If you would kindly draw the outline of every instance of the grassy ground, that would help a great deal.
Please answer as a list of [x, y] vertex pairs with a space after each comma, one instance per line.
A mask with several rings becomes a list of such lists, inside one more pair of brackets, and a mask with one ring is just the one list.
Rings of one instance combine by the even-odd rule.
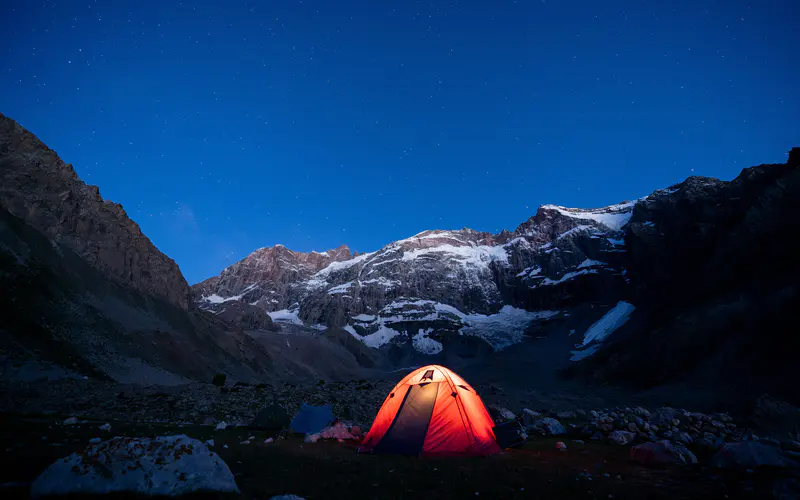
[[[562, 452], [555, 449], [556, 439], [536, 439], [519, 448], [488, 458], [452, 459], [433, 459], [357, 454], [355, 443], [322, 442], [311, 444], [292, 436], [267, 444], [262, 443], [271, 434], [239, 428], [217, 431], [210, 427], [193, 426], [135, 425], [111, 422], [113, 432], [104, 436], [98, 428], [103, 422], [95, 422], [72, 428], [55, 425], [53, 418], [16, 417], [0, 416], [0, 484], [0, 499], [26, 498], [30, 482], [54, 460], [84, 448], [90, 438], [118, 435], [147, 436], [181, 433], [203, 440], [214, 438], [214, 450], [225, 460], [234, 474], [243, 495], [232, 498], [265, 499], [273, 495], [293, 493], [309, 500], [344, 498], [374, 499], [425, 498], [578, 498], [613, 499], [722, 498], [772, 498], [769, 487], [773, 478], [755, 474], [718, 477], [699, 467], [652, 470], [630, 463], [627, 448], [593, 443], [579, 444], [565, 439], [569, 449]], [[202, 498], [227, 498], [232, 496], [203, 495]], [[251, 436], [256, 436], [249, 444], [239, 444]]]

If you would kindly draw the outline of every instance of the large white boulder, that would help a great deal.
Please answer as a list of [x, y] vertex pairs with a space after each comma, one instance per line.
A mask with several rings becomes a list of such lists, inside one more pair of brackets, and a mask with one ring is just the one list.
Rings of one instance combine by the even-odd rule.
[[184, 435], [147, 438], [116, 437], [110, 440], [88, 446], [83, 452], [75, 453], [52, 464], [33, 482], [30, 492], [33, 498], [49, 495], [68, 494], [102, 494], [114, 492], [132, 492], [148, 495], [163, 495], [176, 496], [196, 491], [240, 492], [226, 463], [202, 442]]

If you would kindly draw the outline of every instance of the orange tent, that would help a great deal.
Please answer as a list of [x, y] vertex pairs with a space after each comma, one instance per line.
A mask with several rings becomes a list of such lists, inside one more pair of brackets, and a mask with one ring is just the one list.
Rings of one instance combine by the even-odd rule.
[[492, 419], [475, 390], [455, 373], [440, 365], [430, 365], [415, 370], [400, 381], [386, 398], [370, 430], [363, 440], [359, 451], [416, 455], [486, 455], [502, 451], [495, 440]]

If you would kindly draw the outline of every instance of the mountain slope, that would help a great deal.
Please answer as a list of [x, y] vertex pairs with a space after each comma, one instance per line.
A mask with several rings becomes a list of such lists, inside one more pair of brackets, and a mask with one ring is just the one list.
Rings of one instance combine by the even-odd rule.
[[98, 187], [85, 184], [80, 180], [71, 165], [64, 163], [58, 155], [12, 119], [0, 114], [0, 205], [56, 242], [65, 245], [110, 279], [149, 295], [159, 296], [186, 310], [189, 303], [188, 285], [174, 261], [163, 254], [142, 234], [138, 225], [128, 218], [122, 206], [101, 198]]
[[638, 317], [618, 330], [606, 347], [569, 371], [597, 382], [625, 383], [642, 389], [677, 382], [735, 388], [738, 393], [756, 396], [763, 389], [798, 401], [800, 390], [790, 374], [797, 366], [800, 341], [794, 333], [800, 320], [800, 262], [797, 257], [800, 230], [800, 149], [794, 149], [788, 163], [747, 168], [732, 182], [694, 177], [687, 179], [674, 194], [652, 197], [637, 205], [627, 231], [626, 240], [629, 251], [627, 265], [632, 283], [630, 295], [638, 306]]

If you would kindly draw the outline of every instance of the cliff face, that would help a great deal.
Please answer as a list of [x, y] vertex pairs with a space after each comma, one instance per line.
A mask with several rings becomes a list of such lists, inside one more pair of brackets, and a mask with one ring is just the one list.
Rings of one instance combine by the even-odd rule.
[[631, 385], [639, 389], [678, 383], [736, 388], [737, 395], [757, 396], [760, 389], [800, 402], [800, 389], [792, 376], [798, 362], [800, 340], [795, 333], [800, 317], [800, 260], [797, 252], [800, 236], [800, 149], [794, 148], [786, 164], [761, 165], [743, 170], [735, 180], [728, 182], [692, 176], [667, 195], [649, 197], [637, 205], [626, 231], [628, 254], [625, 261], [632, 284], [627, 294], [638, 309], [631, 321], [617, 331], [603, 348], [567, 372], [598, 382]]
[[158, 250], [127, 215], [121, 205], [103, 200], [96, 186], [88, 185], [79, 179], [72, 166], [63, 162], [58, 155], [15, 121], [0, 114], [0, 205], [54, 241], [70, 248], [109, 279], [149, 295], [160, 297], [185, 310], [189, 305], [189, 288], [176, 263]]

